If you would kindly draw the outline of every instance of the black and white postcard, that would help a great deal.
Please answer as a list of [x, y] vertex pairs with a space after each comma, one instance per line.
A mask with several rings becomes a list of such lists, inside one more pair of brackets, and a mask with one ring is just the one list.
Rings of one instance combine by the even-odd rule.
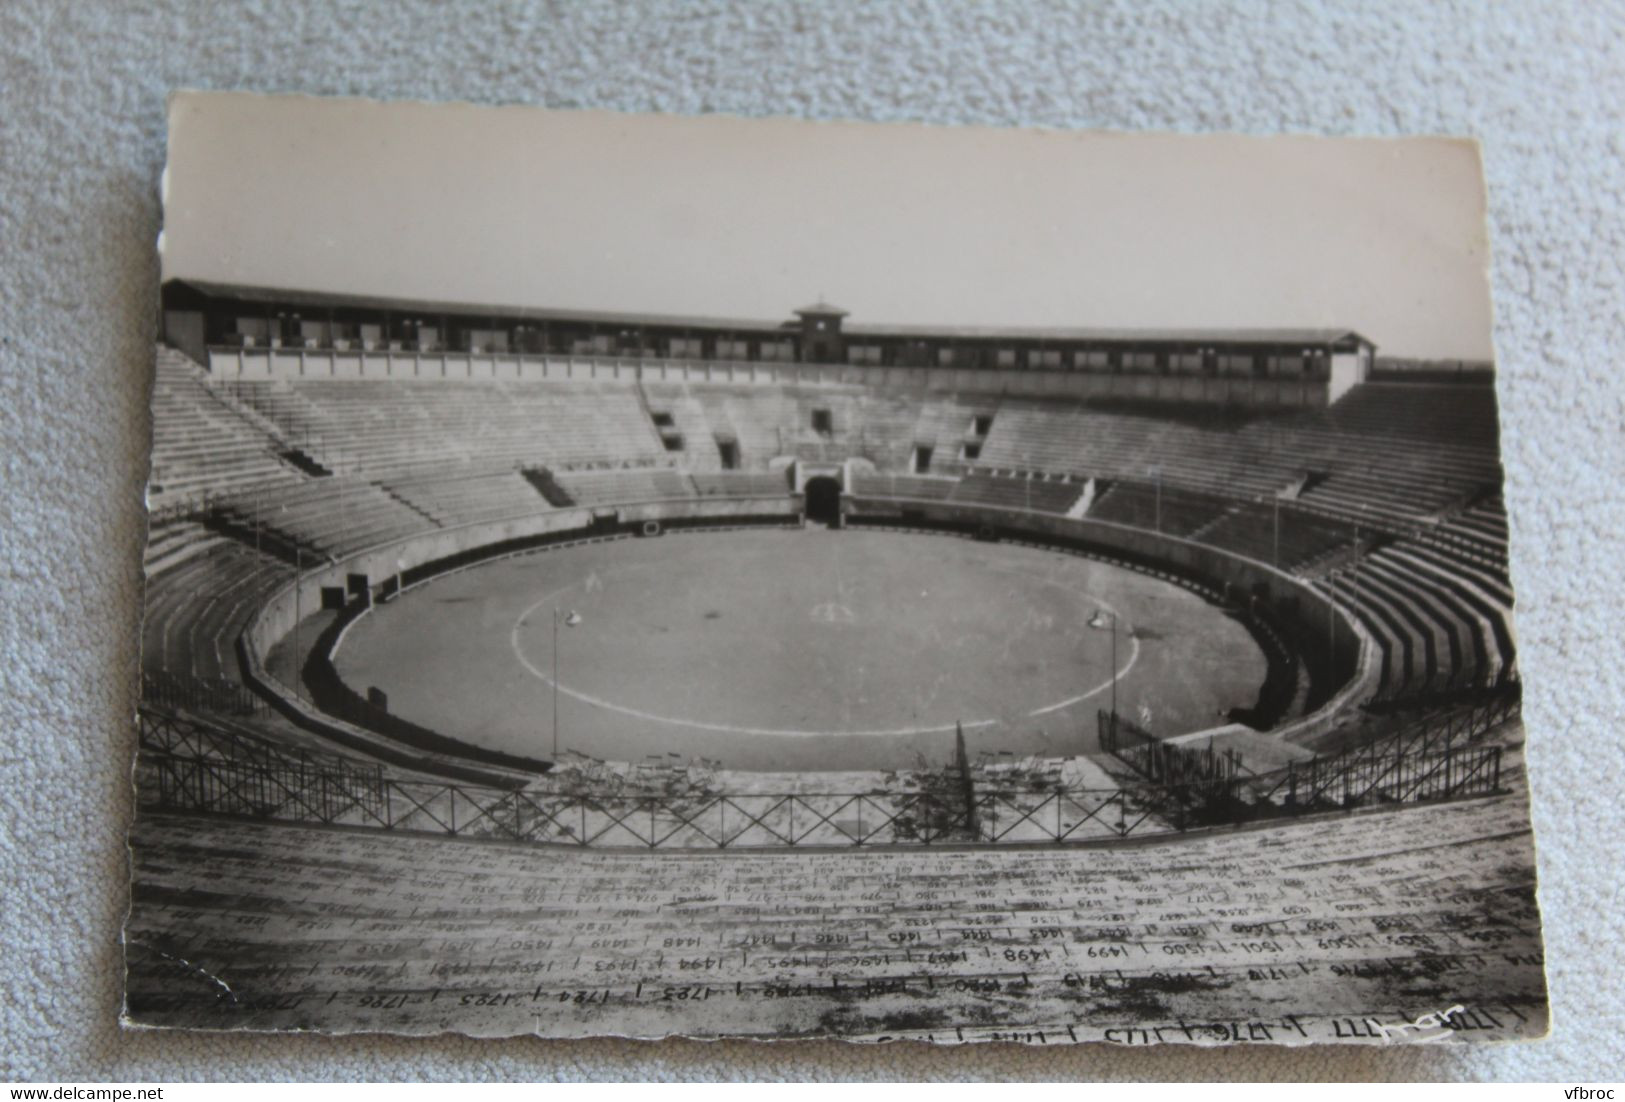
[[1033, 1044], [1452, 1044], [1543, 1036], [1548, 1024], [1500, 456], [1481, 160], [1471, 141], [1077, 133], [602, 113], [189, 93], [172, 100], [155, 381], [125, 1023], [211, 1030], [1016, 1041]]

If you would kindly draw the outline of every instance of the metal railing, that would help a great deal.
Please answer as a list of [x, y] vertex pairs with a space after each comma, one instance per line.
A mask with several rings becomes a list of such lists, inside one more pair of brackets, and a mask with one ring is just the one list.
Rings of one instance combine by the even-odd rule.
[[1379, 799], [1417, 799], [1450, 798], [1458, 786], [1465, 786], [1471, 796], [1487, 771], [1492, 789], [1499, 787], [1500, 746], [1480, 747], [1475, 744], [1521, 711], [1521, 697], [1517, 684], [1499, 687], [1468, 703], [1425, 713], [1406, 722], [1360, 746], [1254, 777], [1247, 782], [1254, 799], [1294, 805], [1315, 804], [1334, 798], [1342, 804]]
[[1097, 713], [1097, 728], [1101, 749], [1115, 757], [1151, 783], [1226, 788], [1233, 784], [1240, 771], [1241, 756], [1233, 750], [1215, 750], [1209, 747], [1188, 747], [1162, 741], [1118, 713], [1102, 710]]
[[205, 678], [169, 670], [150, 670], [142, 672], [141, 693], [143, 702], [163, 708], [200, 710], [226, 715], [252, 715], [267, 713], [269, 705], [240, 682], [222, 678]]
[[916, 774], [868, 791], [720, 791], [714, 773], [677, 766], [609, 777], [598, 771], [559, 770], [519, 789], [390, 776], [381, 766], [335, 754], [285, 749], [266, 739], [216, 728], [185, 717], [143, 710], [138, 768], [142, 806], [153, 810], [219, 814], [276, 821], [591, 847], [682, 849], [962, 845], [1099, 841], [1236, 823], [1264, 816], [1355, 806], [1363, 800], [1412, 801], [1491, 794], [1499, 786], [1499, 747], [1326, 761], [1312, 767], [1300, 766], [1283, 781], [1280, 802], [1261, 798], [1237, 776], [1094, 788], [1052, 783], [1024, 784], [954, 768]]
[[1488, 795], [1500, 790], [1502, 746], [1453, 747], [1439, 752], [1368, 752], [1290, 764], [1265, 792], [1255, 792], [1255, 798], [1279, 803], [1289, 813], [1330, 808], [1349, 808], [1376, 803], [1410, 803]]
[[710, 848], [973, 844], [1093, 840], [1175, 830], [1181, 825], [1161, 811], [1170, 800], [1167, 790], [1015, 784], [967, 785], [968, 766], [962, 765], [867, 791], [720, 791], [706, 770], [638, 768], [631, 776], [612, 774], [597, 765], [580, 773], [558, 770], [521, 789], [399, 778], [379, 766], [335, 754], [282, 748], [272, 741], [152, 709], [141, 714], [140, 790], [145, 806], [160, 810], [212, 813], [293, 822], [584, 846], [655, 848]]
[[1199, 802], [1188, 808], [1175, 808], [1177, 823], [1192, 812], [1205, 817], [1239, 821], [1275, 809], [1289, 813], [1360, 806], [1374, 803], [1417, 802], [1488, 795], [1500, 790], [1501, 747], [1473, 744], [1518, 712], [1516, 693], [1499, 692], [1473, 704], [1419, 717], [1363, 745], [1331, 756], [1313, 758], [1261, 774], [1246, 770], [1235, 751], [1167, 744], [1121, 716], [1102, 710], [1098, 715], [1100, 747], [1153, 784], [1184, 786]]

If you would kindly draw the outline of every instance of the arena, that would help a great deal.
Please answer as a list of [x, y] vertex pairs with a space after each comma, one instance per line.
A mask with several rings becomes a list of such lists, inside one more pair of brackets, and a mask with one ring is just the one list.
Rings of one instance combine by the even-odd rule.
[[[735, 768], [819, 770], [902, 768], [951, 757], [955, 728], [964, 731], [973, 751], [1069, 756], [1094, 749], [1093, 712], [1115, 692], [1140, 715], [1157, 711], [1170, 730], [1197, 730], [1254, 701], [1245, 689], [1263, 684], [1266, 663], [1244, 628], [1184, 589], [1114, 566], [1040, 550], [921, 533], [743, 530], [574, 546], [459, 572], [376, 609], [350, 627], [336, 662], [345, 683], [384, 689], [394, 711], [465, 741], [530, 757], [549, 756], [555, 639], [558, 647], [560, 748], [609, 759], [639, 760], [653, 753], [708, 758]], [[1113, 648], [1112, 618], [1133, 627]], [[552, 609], [566, 617], [562, 633], [553, 631]]]
[[[822, 301], [781, 322], [554, 313], [171, 281], [157, 371], [128, 1016], [135, 1022], [223, 1027], [876, 1036], [1022, 1040], [1382, 1042], [1381, 1024], [1464, 1006], [1440, 1028], [1499, 1038], [1545, 1030], [1493, 382], [1488, 368], [1386, 365], [1350, 330], [970, 331], [858, 324]], [[714, 999], [708, 1030], [663, 1004]]]

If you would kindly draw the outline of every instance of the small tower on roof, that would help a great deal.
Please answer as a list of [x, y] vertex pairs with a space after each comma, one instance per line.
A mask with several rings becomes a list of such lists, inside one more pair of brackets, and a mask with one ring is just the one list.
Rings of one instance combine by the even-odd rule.
[[801, 338], [801, 360], [811, 363], [838, 363], [844, 360], [844, 338], [842, 334], [842, 320], [849, 314], [846, 310], [830, 304], [821, 297], [816, 303], [793, 311], [800, 320]]

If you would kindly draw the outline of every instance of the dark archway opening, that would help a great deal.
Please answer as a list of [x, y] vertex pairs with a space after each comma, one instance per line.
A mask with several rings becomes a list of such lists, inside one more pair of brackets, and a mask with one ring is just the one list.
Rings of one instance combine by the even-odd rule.
[[809, 479], [804, 486], [805, 502], [805, 513], [808, 520], [826, 524], [831, 527], [839, 527], [841, 488], [839, 482], [834, 477], [820, 476]]

